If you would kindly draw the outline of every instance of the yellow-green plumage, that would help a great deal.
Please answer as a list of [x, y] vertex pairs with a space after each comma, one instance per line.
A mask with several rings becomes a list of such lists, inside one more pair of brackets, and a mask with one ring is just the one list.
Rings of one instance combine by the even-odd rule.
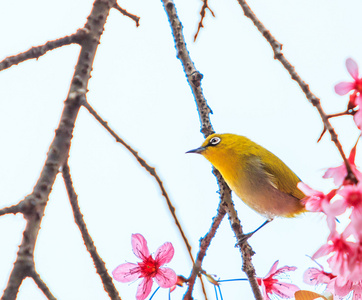
[[200, 148], [189, 151], [201, 154], [213, 164], [216, 169], [218, 169], [229, 186], [248, 206], [269, 219], [273, 219], [276, 216], [289, 217], [293, 217], [305, 211], [304, 205], [299, 201], [306, 196], [297, 188], [297, 184], [300, 180], [280, 159], [269, 151], [245, 137], [233, 134], [213, 134], [206, 139]]

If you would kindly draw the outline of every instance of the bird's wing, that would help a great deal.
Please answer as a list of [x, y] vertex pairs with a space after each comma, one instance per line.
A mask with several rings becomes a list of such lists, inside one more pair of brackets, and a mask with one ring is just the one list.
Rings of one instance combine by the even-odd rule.
[[263, 164], [264, 169], [268, 175], [269, 178], [272, 185], [282, 192], [289, 194], [297, 198], [297, 199], [301, 199], [305, 197], [304, 193], [297, 188], [297, 184], [301, 181], [297, 175], [277, 157], [275, 155], [268, 151], [267, 155], [269, 156], [272, 155], [273, 157], [272, 161], [276, 163], [270, 164]]

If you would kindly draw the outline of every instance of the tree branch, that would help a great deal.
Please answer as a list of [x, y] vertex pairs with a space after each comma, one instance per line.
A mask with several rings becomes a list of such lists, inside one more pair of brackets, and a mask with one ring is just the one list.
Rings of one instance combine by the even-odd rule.
[[278, 42], [270, 32], [256, 16], [249, 6], [245, 0], [237, 0], [242, 8], [245, 15], [247, 17], [252, 21], [259, 31], [269, 43], [274, 53], [274, 58], [280, 61], [284, 67], [288, 72], [293, 80], [296, 81], [302, 90], [306, 97], [318, 111], [324, 124], [325, 129], [329, 131], [331, 138], [338, 150], [343, 160], [346, 167], [348, 173], [347, 178], [356, 183], [357, 179], [352, 170], [349, 162], [338, 139], [338, 137], [334, 129], [328, 119], [328, 115], [324, 111], [320, 103], [320, 99], [313, 94], [310, 89], [308, 84], [306, 84], [295, 70], [294, 66], [287, 60], [282, 52], [282, 44]]
[[85, 30], [81, 29], [74, 34], [67, 36], [51, 41], [49, 41], [43, 45], [33, 47], [26, 51], [22, 53], [12, 56], [6, 58], [0, 62], [0, 71], [4, 70], [27, 60], [36, 58], [37, 60], [41, 56], [54, 49], [59, 48], [66, 45], [75, 44], [79, 44], [82, 39], [83, 39], [85, 35]]
[[[214, 132], [210, 120], [209, 116], [212, 112], [208, 105], [202, 93], [201, 84], [202, 75], [196, 69], [188, 52], [182, 31], [182, 25], [177, 15], [175, 6], [172, 0], [162, 0], [171, 26], [177, 51], [177, 56], [180, 60], [182, 64], [190, 86], [194, 95], [199, 115], [201, 126], [201, 131], [204, 135], [206, 137]], [[221, 202], [229, 216], [232, 228], [238, 239], [238, 243], [243, 234], [242, 229], [231, 199], [231, 192], [219, 173], [214, 168], [214, 173], [217, 179], [220, 191]], [[251, 262], [251, 257], [253, 253], [248, 243], [244, 243], [240, 248], [243, 258], [243, 269], [247, 274], [256, 300], [261, 300], [262, 298], [261, 293], [256, 281], [255, 274], [255, 270]], [[183, 299], [192, 300], [191, 291], [187, 291]]]
[[203, 76], [200, 72], [196, 69], [187, 49], [182, 30], [182, 25], [178, 17], [173, 0], [162, 0], [165, 10], [167, 14], [172, 31], [177, 52], [177, 57], [181, 62], [189, 84], [194, 95], [198, 110], [201, 126], [201, 131], [206, 137], [214, 132], [210, 120], [209, 116], [212, 112], [210, 108], [207, 103], [202, 91], [201, 84], [201, 80]]
[[36, 272], [35, 268], [35, 266], [31, 272], [30, 272], [29, 276], [33, 278], [34, 282], [36, 283], [39, 288], [49, 300], [56, 300], [56, 299], [50, 291], [48, 287], [45, 283], [41, 278], [39, 274]]
[[18, 203], [18, 204], [7, 207], [0, 209], [0, 216], [8, 214], [13, 214], [22, 213], [23, 211], [23, 201], [25, 200], [23, 200]]
[[225, 182], [218, 170], [213, 167], [213, 172], [217, 179], [220, 190], [220, 196], [222, 204], [227, 213], [229, 217], [229, 221], [232, 229], [237, 239], [237, 244], [239, 247], [242, 257], [243, 261], [243, 265], [242, 269], [246, 274], [256, 300], [263, 300], [263, 297], [256, 279], [256, 274], [255, 269], [252, 263], [252, 257], [254, 254], [254, 252], [249, 244], [243, 240], [244, 235], [241, 224], [234, 206], [231, 196], [231, 191]]
[[66, 162], [63, 166], [62, 170], [63, 178], [72, 209], [75, 221], [82, 235], [83, 240], [86, 247], [93, 260], [96, 270], [100, 277], [102, 281], [105, 290], [108, 294], [111, 299], [121, 299], [118, 292], [115, 287], [113, 283], [112, 278], [108, 273], [107, 269], [104, 262], [98, 253], [93, 241], [89, 233], [78, 203], [78, 197], [74, 189], [73, 183], [71, 177], [68, 162]]
[[32, 193], [27, 197], [34, 205], [34, 209], [24, 215], [27, 221], [22, 240], [18, 250], [17, 257], [10, 275], [9, 280], [2, 297], [3, 300], [15, 300], [22, 282], [25, 278], [31, 275], [31, 267], [33, 262], [35, 246], [41, 223], [53, 184], [61, 166], [65, 163], [68, 157], [71, 141], [76, 119], [80, 108], [80, 96], [86, 93], [94, 59], [101, 35], [110, 10], [115, 5], [115, 0], [95, 0], [92, 10], [82, 31], [86, 33], [80, 42], [81, 49], [75, 71], [66, 101], [64, 102], [64, 106], [60, 121], [53, 140], [48, 151], [45, 163]]
[[211, 243], [211, 241], [215, 235], [218, 228], [226, 213], [225, 209], [223, 207], [222, 201], [220, 201], [216, 216], [214, 217], [209, 231], [200, 241], [200, 246], [193, 269], [189, 278], [187, 281], [188, 285], [188, 289], [185, 295], [184, 299], [191, 299], [192, 292], [195, 282], [196, 278], [201, 270], [202, 262]]
[[128, 12], [124, 9], [118, 5], [118, 4], [117, 2], [114, 6], [114, 8], [124, 15], [130, 18], [135, 21], [136, 25], [137, 28], [140, 24], [139, 23], [140, 17], [139, 17]]
[[191, 251], [191, 247], [176, 214], [176, 210], [172, 203], [164, 186], [162, 181], [158, 175], [154, 167], [151, 167], [143, 158], [139, 156], [138, 152], [136, 151], [128, 144], [122, 139], [109, 127], [108, 122], [104, 121], [98, 114], [90, 105], [85, 99], [82, 104], [107, 131], [114, 137], [116, 141], [124, 146], [136, 159], [142, 167], [146, 169], [149, 174], [153, 176], [158, 184], [163, 196], [164, 196], [165, 200], [177, 227], [183, 239], [189, 254], [191, 260], [194, 265], [194, 260]]

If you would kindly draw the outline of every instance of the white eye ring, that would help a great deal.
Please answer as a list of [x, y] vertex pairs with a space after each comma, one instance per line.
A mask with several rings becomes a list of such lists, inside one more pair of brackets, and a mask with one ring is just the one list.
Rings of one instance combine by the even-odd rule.
[[210, 139], [209, 144], [212, 145], [216, 145], [220, 143], [221, 139], [218, 137], [214, 137]]

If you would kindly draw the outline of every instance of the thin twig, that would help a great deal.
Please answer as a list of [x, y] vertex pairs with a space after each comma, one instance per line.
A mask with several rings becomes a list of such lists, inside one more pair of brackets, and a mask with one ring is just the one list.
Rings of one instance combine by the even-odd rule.
[[114, 137], [116, 141], [123, 145], [137, 160], [143, 168], [144, 168], [155, 178], [164, 197], [176, 225], [183, 239], [189, 254], [191, 260], [194, 265], [194, 259], [191, 252], [191, 247], [176, 214], [176, 210], [172, 203], [164, 186], [162, 181], [158, 175], [154, 167], [151, 167], [143, 158], [139, 156], [138, 152], [136, 151], [113, 131], [109, 126], [107, 122], [103, 120], [87, 101], [83, 101], [83, 105], [106, 130]]
[[203, 0], [203, 5], [200, 12], [201, 18], [199, 22], [197, 31], [194, 37], [194, 42], [195, 42], [202, 27], [203, 28], [204, 28], [203, 23], [204, 18], [205, 18], [207, 8], [209, 10], [213, 17], [215, 17], [215, 15], [214, 13], [208, 5], [208, 0]]
[[351, 109], [346, 109], [348, 110], [338, 113], [332, 114], [328, 114], [327, 117], [328, 119], [341, 116], [348, 115], [352, 115], [352, 116], [358, 111]]
[[34, 204], [34, 208], [24, 215], [27, 221], [23, 234], [23, 238], [19, 247], [15, 263], [10, 275], [9, 280], [2, 297], [3, 300], [15, 300], [17, 296], [20, 286], [25, 278], [29, 276], [34, 258], [35, 247], [46, 205], [51, 191], [60, 167], [65, 163], [69, 155], [71, 141], [76, 119], [81, 105], [80, 100], [80, 96], [85, 94], [91, 74], [92, 66], [98, 45], [110, 10], [115, 5], [115, 0], [96, 0], [82, 32], [87, 34], [82, 34], [81, 49], [73, 78], [72, 79], [67, 99], [66, 99], [58, 128], [56, 129], [54, 138], [48, 150], [46, 160], [38, 180], [33, 189], [33, 191], [27, 198], [29, 202]]
[[48, 287], [45, 283], [41, 278], [39, 274], [36, 272], [35, 267], [34, 268], [29, 275], [34, 281], [39, 288], [49, 300], [56, 300], [56, 299], [51, 292]]
[[140, 17], [139, 17], [128, 12], [124, 9], [118, 5], [118, 4], [117, 2], [114, 6], [114, 8], [120, 12], [124, 15], [130, 18], [135, 21], [137, 28], [139, 25], [139, 23]]
[[55, 40], [49, 41], [43, 45], [33, 47], [26, 51], [13, 56], [10, 56], [1, 61], [0, 62], [0, 71], [4, 70], [27, 60], [32, 59], [37, 59], [49, 51], [67, 45], [74, 44], [78, 44], [84, 35], [85, 32], [82, 30], [78, 30], [77, 32], [71, 35], [60, 38]]
[[20, 203], [11, 206], [0, 209], [0, 216], [8, 214], [15, 214], [23, 212], [23, 208], [22, 206], [23, 202], [18, 202]]
[[188, 285], [188, 289], [185, 295], [185, 299], [191, 299], [191, 294], [195, 283], [196, 277], [199, 273], [201, 269], [202, 262], [211, 243], [211, 241], [215, 235], [218, 228], [226, 213], [225, 209], [223, 208], [222, 201], [220, 201], [216, 216], [213, 219], [209, 232], [200, 240], [200, 244], [199, 251], [197, 255], [195, 263], [190, 276], [188, 280], [187, 279]]
[[75, 191], [71, 177], [68, 162], [66, 162], [63, 166], [62, 170], [63, 178], [72, 209], [74, 218], [77, 225], [82, 235], [83, 240], [88, 252], [91, 256], [97, 271], [102, 281], [104, 289], [108, 294], [111, 299], [121, 299], [118, 292], [113, 283], [112, 278], [108, 273], [107, 269], [104, 262], [98, 253], [93, 241], [89, 233], [78, 203], [78, 197]]
[[252, 21], [259, 31], [269, 43], [274, 53], [274, 58], [280, 61], [284, 67], [290, 75], [292, 79], [296, 81], [304, 93], [306, 97], [318, 111], [324, 124], [324, 126], [329, 132], [332, 140], [336, 146], [345, 164], [348, 173], [347, 178], [353, 182], [357, 182], [356, 176], [354, 174], [352, 170], [349, 162], [338, 139], [338, 137], [334, 129], [330, 123], [327, 115], [324, 111], [320, 103], [320, 99], [313, 94], [310, 90], [309, 85], [304, 82], [299, 75], [295, 70], [294, 66], [287, 60], [282, 52], [282, 44], [277, 41], [274, 37], [267, 29], [259, 19], [258, 19], [245, 0], [237, 0], [242, 8], [245, 15], [247, 17]]

